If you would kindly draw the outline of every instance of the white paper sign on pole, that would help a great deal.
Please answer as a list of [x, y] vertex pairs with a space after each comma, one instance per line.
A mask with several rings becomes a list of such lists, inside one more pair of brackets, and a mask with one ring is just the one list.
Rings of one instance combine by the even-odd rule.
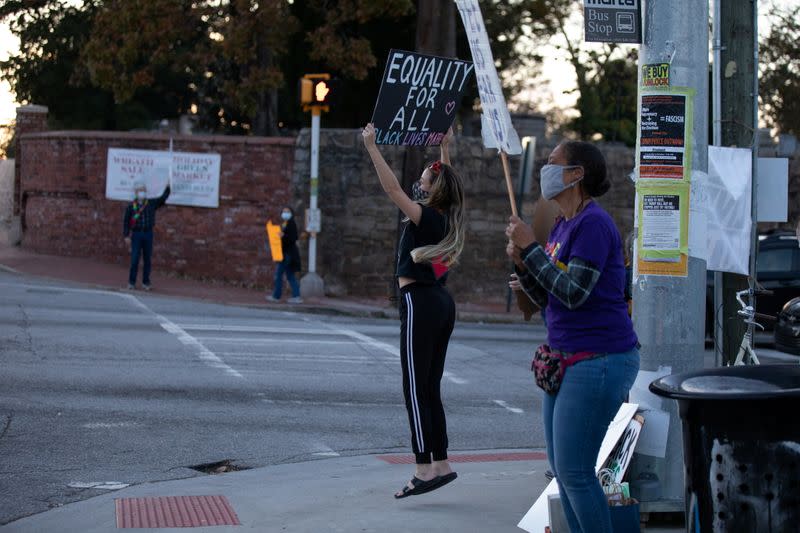
[[106, 199], [129, 201], [133, 199], [133, 188], [135, 183], [141, 181], [146, 185], [149, 197], [154, 198], [160, 195], [170, 181], [172, 189], [167, 204], [217, 208], [219, 204], [219, 182], [221, 158], [220, 154], [109, 148], [107, 158]]
[[[455, 0], [465, 28], [474, 63], [477, 83], [483, 112], [482, 125], [484, 131], [488, 126], [491, 136], [483, 132], [484, 146], [488, 148], [496, 148], [510, 155], [520, 154], [522, 149], [519, 137], [513, 126], [494, 62], [489, 40], [479, 5], [478, 0]], [[487, 143], [487, 136], [494, 139]]]
[[751, 229], [752, 152], [746, 148], [733, 148], [708, 146], [708, 161], [709, 173], [706, 188], [707, 199], [706, 214], [708, 224], [707, 269], [748, 275], [750, 250]]
[[757, 214], [759, 222], [787, 222], [788, 216], [788, 158], [759, 158], [757, 164]]

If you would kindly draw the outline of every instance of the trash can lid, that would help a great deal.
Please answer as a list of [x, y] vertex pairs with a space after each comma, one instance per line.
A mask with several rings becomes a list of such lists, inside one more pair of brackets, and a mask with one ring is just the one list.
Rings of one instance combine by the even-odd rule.
[[666, 376], [656, 380], [650, 384], [649, 388], [652, 393], [674, 399], [701, 399], [716, 400], [761, 399], [796, 397], [800, 398], [800, 365], [795, 364], [740, 366], [714, 368]]

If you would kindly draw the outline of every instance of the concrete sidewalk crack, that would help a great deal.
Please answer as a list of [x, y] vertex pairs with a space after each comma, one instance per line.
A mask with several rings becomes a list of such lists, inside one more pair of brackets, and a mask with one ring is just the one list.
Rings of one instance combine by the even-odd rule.
[[14, 412], [12, 411], [11, 413], [6, 416], [6, 422], [1, 432], [0, 430], [0, 441], [5, 436], [11, 425], [14, 416]]

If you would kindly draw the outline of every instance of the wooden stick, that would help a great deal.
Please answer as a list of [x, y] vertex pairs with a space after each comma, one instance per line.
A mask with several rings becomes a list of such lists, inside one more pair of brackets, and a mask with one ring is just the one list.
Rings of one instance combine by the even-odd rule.
[[500, 155], [503, 166], [504, 173], [510, 202], [511, 204], [511, 211], [514, 216], [518, 216], [517, 206], [512, 180], [510, 174], [509, 165], [507, 155], [504, 151], [500, 151]]

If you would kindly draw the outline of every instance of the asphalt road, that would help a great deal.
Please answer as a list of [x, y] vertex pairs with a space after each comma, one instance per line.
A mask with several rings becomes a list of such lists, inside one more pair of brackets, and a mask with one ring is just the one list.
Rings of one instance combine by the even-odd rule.
[[[400, 384], [399, 322], [314, 315], [207, 304], [140, 293], [118, 293], [63, 286], [0, 272], [0, 511], [0, 524], [104, 492], [103, 488], [85, 488], [97, 482], [129, 484], [201, 475], [190, 466], [229, 460], [244, 468], [336, 456], [408, 451], [409, 435]], [[533, 384], [528, 368], [530, 348], [543, 340], [544, 329], [534, 326], [458, 324], [450, 348], [443, 387], [452, 450], [544, 448], [539, 414], [541, 393]]]
[[[189, 467], [228, 460], [238, 467], [254, 467], [348, 455], [409, 451], [409, 436], [401, 391], [398, 321], [297, 314], [292, 312], [218, 305], [146, 294], [89, 290], [0, 272], [0, 524], [129, 484], [205, 475]], [[458, 324], [451, 342], [443, 385], [452, 450], [544, 449], [539, 411], [542, 394], [534, 385], [528, 367], [532, 348], [545, 340], [542, 326]], [[798, 359], [758, 350], [763, 363]], [[713, 354], [708, 350], [705, 364], [713, 366]]]

